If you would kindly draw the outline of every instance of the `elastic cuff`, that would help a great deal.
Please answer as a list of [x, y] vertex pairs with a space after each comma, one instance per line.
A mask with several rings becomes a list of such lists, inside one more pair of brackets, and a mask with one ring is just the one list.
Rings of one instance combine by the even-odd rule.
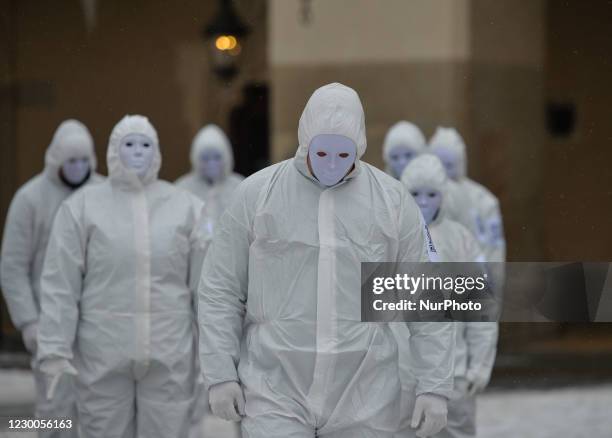
[[447, 401], [451, 400], [449, 396], [437, 393], [429, 392], [424, 392], [422, 393], [418, 393], [417, 396], [418, 397], [422, 395], [431, 395], [442, 398], [443, 399]]
[[202, 373], [204, 377], [205, 386], [207, 389], [216, 384], [231, 381], [239, 381], [235, 363], [230, 355], [221, 355], [215, 354], [213, 355], [201, 355], [201, 363]]
[[34, 323], [38, 323], [38, 318], [39, 317], [36, 316], [22, 320], [19, 320], [19, 322], [15, 321], [14, 324], [16, 329], [22, 332], [25, 328], [27, 326]]
[[466, 374], [466, 378], [468, 381], [472, 381], [479, 380], [479, 377], [484, 374], [481, 369], [477, 370], [471, 369], [473, 370], [468, 370]]
[[58, 343], [53, 343], [45, 342], [41, 343], [39, 339], [37, 354], [35, 359], [37, 364], [44, 360], [57, 359], [64, 359], [70, 362], [73, 358], [72, 350], [66, 350], [64, 344]]
[[415, 392], [417, 396], [424, 394], [431, 394], [440, 396], [450, 400], [453, 390], [453, 383], [452, 381], [448, 384], [439, 385], [433, 386], [424, 386], [418, 385]]

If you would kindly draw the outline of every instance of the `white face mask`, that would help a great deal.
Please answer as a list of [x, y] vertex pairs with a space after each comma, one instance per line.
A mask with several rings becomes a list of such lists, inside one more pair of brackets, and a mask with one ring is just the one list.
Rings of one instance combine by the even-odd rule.
[[119, 155], [122, 163], [125, 167], [134, 171], [139, 177], [143, 177], [151, 166], [155, 151], [154, 152], [155, 145], [152, 139], [145, 135], [141, 134], [130, 134], [122, 138], [119, 147]]
[[389, 165], [396, 179], [400, 179], [405, 168], [409, 163], [416, 155], [414, 151], [410, 148], [402, 145], [399, 145], [392, 148], [390, 152], [389, 159]]
[[218, 150], [210, 149], [202, 152], [199, 157], [198, 164], [198, 172], [200, 177], [213, 183], [216, 182], [222, 178], [224, 170], [223, 156]]
[[321, 184], [329, 187], [333, 186], [342, 180], [347, 174], [354, 164], [356, 160], [357, 147], [353, 141], [345, 136], [333, 134], [322, 134], [314, 137], [309, 146], [308, 156], [313, 174]]
[[456, 153], [444, 148], [440, 148], [435, 151], [435, 154], [440, 160], [444, 166], [448, 177], [449, 178], [456, 181], [459, 177], [460, 168], [459, 167], [459, 158]]
[[75, 158], [77, 157], [66, 160], [62, 165], [61, 170], [62, 174], [66, 181], [75, 186], [83, 183], [89, 174], [90, 170], [90, 165], [88, 157], [83, 157]]
[[434, 221], [439, 211], [442, 200], [442, 195], [438, 190], [425, 186], [423, 187], [419, 187], [411, 191], [412, 196], [419, 207], [427, 225]]

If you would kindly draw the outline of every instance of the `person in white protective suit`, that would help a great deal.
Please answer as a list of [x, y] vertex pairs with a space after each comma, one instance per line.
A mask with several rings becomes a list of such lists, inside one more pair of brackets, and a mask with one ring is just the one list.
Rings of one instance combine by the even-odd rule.
[[175, 183], [180, 187], [188, 190], [204, 201], [209, 221], [207, 225], [211, 230], [214, 224], [219, 218], [231, 200], [231, 196], [238, 185], [244, 178], [233, 171], [234, 162], [232, 148], [229, 140], [223, 131], [217, 126], [212, 123], [202, 128], [197, 134], [192, 142], [191, 153], [192, 172], [179, 178]]
[[[234, 162], [232, 148], [229, 140], [223, 130], [216, 125], [210, 124], [201, 128], [192, 141], [190, 158], [192, 166], [192, 171], [178, 179], [174, 184], [189, 191], [205, 202], [207, 232], [212, 235], [214, 226], [229, 203], [233, 192], [244, 178], [240, 174], [233, 172]], [[196, 402], [193, 409], [190, 437], [195, 438], [200, 437], [205, 427], [203, 424], [205, 416], [209, 410], [208, 405], [208, 396], [204, 388], [203, 382], [199, 382], [196, 391]]]
[[[476, 394], [484, 389], [488, 383], [495, 358], [498, 333], [498, 324], [494, 322], [456, 322], [455, 387], [448, 405], [448, 425], [436, 438], [465, 437], [475, 436]], [[445, 169], [439, 159], [435, 155], [425, 154], [412, 161], [406, 168], [400, 180], [412, 195], [422, 211], [435, 245], [440, 262], [483, 262], [484, 258], [480, 247], [474, 236], [462, 225], [449, 218], [446, 209], [449, 185]], [[405, 362], [401, 368], [403, 378], [402, 383], [408, 392], [412, 378], [409, 365], [411, 360], [409, 353], [400, 350], [400, 359], [405, 352]], [[410, 399], [413, 395], [405, 392], [406, 397]]]
[[[361, 103], [356, 91], [335, 82], [317, 89], [310, 98], [300, 118], [298, 133], [299, 144], [295, 157], [269, 167], [247, 178], [239, 187], [218, 228], [204, 265], [199, 289], [200, 359], [213, 413], [228, 420], [241, 421], [243, 438], [305, 437], [393, 437], [399, 425], [399, 378], [397, 366], [397, 345], [388, 325], [360, 322], [360, 261], [428, 261], [424, 224], [417, 206], [398, 181], [360, 160], [366, 149], [365, 121]], [[418, 396], [413, 420], [421, 436], [430, 436], [445, 425], [446, 399], [452, 389], [453, 325], [443, 323], [420, 323], [411, 325], [410, 349], [415, 357]]]
[[506, 249], [501, 212], [498, 199], [485, 187], [467, 177], [467, 159], [465, 143], [459, 133], [453, 128], [447, 128], [439, 127], [430, 140], [430, 151], [440, 159], [446, 170], [448, 177], [457, 184], [451, 184], [449, 195], [451, 201], [450, 216], [465, 226], [476, 236], [488, 262], [504, 262]]
[[404, 169], [409, 162], [423, 152], [426, 147], [426, 139], [419, 127], [412, 123], [407, 121], [399, 121], [390, 128], [385, 137], [383, 145], [383, 158], [385, 165], [385, 171], [396, 179], [400, 179]]
[[[103, 178], [95, 173], [96, 163], [93, 138], [84, 124], [70, 118], [59, 125], [45, 154], [45, 169], [19, 189], [11, 203], [6, 221], [0, 261], [1, 285], [10, 316], [16, 328], [22, 332], [24, 344], [29, 352], [35, 355], [40, 311], [40, 280], [44, 257], [53, 220], [61, 203], [83, 185], [102, 182]], [[36, 387], [36, 415], [41, 418], [75, 418], [76, 412], [73, 383], [68, 377], [57, 387], [56, 397], [47, 400], [44, 380], [34, 360], [32, 364]], [[76, 436], [76, 430], [39, 431], [42, 438]]]
[[104, 437], [186, 437], [196, 376], [193, 292], [197, 283], [205, 245], [200, 238], [203, 203], [194, 196], [158, 179], [161, 157], [157, 133], [145, 116], [125, 116], [114, 128], [110, 136], [107, 154], [109, 177], [106, 182], [82, 190], [61, 205], [54, 223], [42, 274], [41, 295], [42, 308], [38, 345], [38, 358], [52, 393], [55, 384], [67, 374], [77, 375], [77, 402], [82, 435], [89, 438]]

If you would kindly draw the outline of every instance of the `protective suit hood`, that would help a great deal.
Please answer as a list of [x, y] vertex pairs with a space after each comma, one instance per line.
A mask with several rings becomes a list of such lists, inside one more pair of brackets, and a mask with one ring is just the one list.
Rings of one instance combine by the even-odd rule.
[[315, 136], [322, 134], [333, 134], [345, 136], [354, 142], [357, 146], [357, 156], [354, 169], [343, 180], [352, 179], [360, 170], [360, 160], [367, 148], [364, 111], [358, 95], [353, 89], [339, 83], [331, 83], [316, 90], [308, 101], [299, 120], [298, 135], [299, 145], [294, 160], [296, 166], [300, 173], [310, 179], [316, 181], [309, 171], [307, 163], [308, 150], [310, 143]]
[[430, 146], [432, 153], [439, 149], [445, 149], [457, 155], [458, 159], [459, 177], [464, 178], [467, 174], [467, 163], [466, 146], [464, 140], [455, 128], [438, 127], [430, 140]]
[[[385, 137], [383, 145], [383, 159], [388, 168], [389, 166], [391, 151], [397, 146], [405, 146], [412, 150], [417, 155], [422, 153], [426, 147], [426, 139], [419, 127], [412, 123], [407, 121], [399, 121], [390, 128]], [[387, 174], [389, 172], [387, 168]]]
[[92, 136], [86, 126], [81, 122], [75, 119], [69, 119], [62, 122], [56, 130], [53, 136], [52, 140], [45, 153], [45, 174], [54, 181], [60, 182], [59, 170], [64, 162], [69, 159], [75, 157], [87, 156], [90, 161], [90, 175], [94, 174], [97, 164], [94, 148], [94, 144]]
[[439, 211], [434, 223], [440, 221], [445, 212], [445, 205], [448, 205], [448, 186], [449, 182], [443, 165], [439, 159], [434, 155], [430, 154], [424, 154], [417, 157], [407, 165], [401, 177], [401, 182], [410, 193], [415, 189], [426, 186], [434, 189], [438, 191], [442, 194], [442, 200]]
[[223, 179], [232, 173], [234, 162], [233, 153], [230, 141], [221, 128], [214, 124], [209, 124], [200, 129], [192, 141], [190, 157], [193, 171], [197, 172], [198, 161], [201, 154], [207, 150], [214, 150], [219, 152], [223, 158], [224, 170]]
[[[107, 151], [107, 162], [110, 180], [114, 183], [128, 188], [135, 189], [148, 185], [157, 179], [159, 170], [161, 166], [161, 155], [157, 133], [153, 125], [149, 122], [148, 118], [140, 115], [127, 115], [116, 124], [111, 133]], [[139, 178], [133, 171], [124, 166], [119, 155], [119, 149], [122, 138], [130, 134], [141, 134], [150, 138], [154, 144], [154, 154], [152, 162], [149, 168], [143, 177]]]

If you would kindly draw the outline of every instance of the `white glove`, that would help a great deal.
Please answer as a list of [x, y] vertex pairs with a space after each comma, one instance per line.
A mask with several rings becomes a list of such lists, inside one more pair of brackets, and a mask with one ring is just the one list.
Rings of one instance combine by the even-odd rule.
[[23, 342], [26, 348], [31, 354], [35, 354], [37, 349], [38, 322], [31, 322], [24, 326], [22, 330], [22, 336]]
[[39, 368], [44, 375], [46, 391], [46, 396], [48, 400], [53, 399], [57, 385], [58, 385], [59, 381], [63, 375], [69, 375], [76, 376], [77, 372], [75, 368], [71, 366], [68, 360], [63, 358], [51, 358], [47, 359], [43, 359], [40, 363]]
[[469, 384], [467, 389], [467, 393], [471, 396], [473, 396], [478, 393], [483, 391], [487, 386], [489, 381], [489, 377], [480, 373], [472, 373], [468, 372], [466, 378], [468, 380]]
[[[441, 431], [447, 425], [447, 399], [441, 396], [426, 393], [417, 396], [412, 418], [411, 427], [416, 428], [421, 425], [415, 434], [420, 438], [427, 438]], [[424, 422], [421, 422], [424, 416]]]
[[237, 422], [241, 420], [241, 416], [244, 416], [245, 399], [240, 385], [234, 381], [230, 381], [213, 385], [209, 389], [209, 402], [212, 413], [216, 416], [228, 421], [233, 421]]

